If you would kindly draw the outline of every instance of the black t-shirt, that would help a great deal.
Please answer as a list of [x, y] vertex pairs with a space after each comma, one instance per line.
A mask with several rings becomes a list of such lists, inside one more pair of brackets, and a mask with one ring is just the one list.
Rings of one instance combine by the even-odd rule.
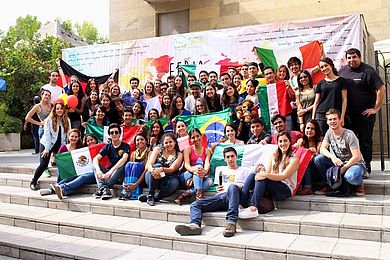
[[348, 80], [347, 84], [348, 88], [348, 108], [347, 110], [349, 114], [360, 114], [368, 108], [372, 108], [375, 106], [376, 98], [376, 90], [383, 84], [382, 80], [374, 69], [374, 68], [362, 62], [358, 68], [354, 69], [349, 68], [349, 66], [344, 66], [340, 69], [339, 74]]
[[109, 169], [110, 168], [111, 168], [122, 158], [124, 153], [127, 153], [129, 156], [130, 151], [130, 147], [129, 144], [122, 142], [121, 143], [119, 146], [115, 148], [113, 144], [111, 143], [106, 144], [102, 149], [99, 154], [103, 157], [107, 155], [109, 159], [110, 163]]
[[341, 113], [342, 103], [342, 90], [346, 89], [346, 83], [344, 78], [340, 77], [335, 80], [331, 81], [322, 80], [318, 83], [316, 88], [315, 93], [320, 93], [320, 100], [316, 112], [325, 114], [330, 108], [337, 108]]

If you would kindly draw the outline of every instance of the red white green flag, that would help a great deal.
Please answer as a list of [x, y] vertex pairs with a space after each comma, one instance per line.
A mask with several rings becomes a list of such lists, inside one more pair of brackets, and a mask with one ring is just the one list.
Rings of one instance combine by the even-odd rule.
[[291, 114], [292, 110], [286, 89], [285, 83], [282, 81], [277, 81], [277, 83], [266, 85], [268, 86], [260, 86], [259, 88], [258, 97], [260, 113], [261, 117], [265, 123], [265, 127], [266, 131], [270, 132], [271, 128], [271, 118], [277, 114], [281, 114], [285, 116]]
[[[121, 127], [122, 131], [121, 136], [121, 140], [126, 143], [130, 144], [130, 152], [134, 151], [135, 149], [135, 137], [141, 130], [141, 126], [137, 125], [136, 126], [126, 127]], [[89, 124], [87, 122], [86, 129], [86, 133], [88, 134], [92, 134], [97, 137], [99, 142], [101, 142], [108, 143], [109, 139], [108, 130], [108, 126], [100, 126]]]
[[[55, 156], [56, 160], [57, 167], [61, 179], [65, 179], [71, 176], [81, 175], [86, 173], [93, 172], [93, 159], [100, 151], [104, 147], [105, 143], [99, 143], [91, 146], [78, 149], [68, 152], [60, 153]], [[108, 166], [108, 158], [104, 158], [101, 162], [102, 166]]]
[[[302, 46], [289, 46], [285, 48], [267, 48], [255, 47], [257, 54], [265, 66], [271, 66], [276, 71], [280, 65], [287, 65], [288, 59], [295, 56], [299, 58], [302, 62], [302, 70], [309, 69], [318, 66], [322, 53], [322, 48], [318, 41], [314, 41]], [[313, 77], [313, 83], [315, 84], [324, 77], [321, 73], [316, 73]]]

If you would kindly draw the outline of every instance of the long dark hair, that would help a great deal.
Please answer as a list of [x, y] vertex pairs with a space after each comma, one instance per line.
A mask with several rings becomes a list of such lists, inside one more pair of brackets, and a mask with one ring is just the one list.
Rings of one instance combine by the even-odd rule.
[[151, 120], [150, 117], [150, 113], [151, 111], [155, 111], [157, 114], [157, 119], [160, 118], [160, 115], [157, 109], [153, 108], [148, 111], [147, 120]]
[[182, 108], [184, 111], [184, 104], [185, 106], [184, 100], [182, 96], [179, 95], [174, 97], [173, 98], [171, 102], [171, 108], [169, 118], [171, 120], [177, 116], [178, 116], [180, 112], [179, 110], [176, 106], [176, 101], [179, 97], [181, 99], [183, 104], [183, 108]]
[[176, 152], [180, 152], [179, 146], [177, 140], [176, 136], [172, 133], [165, 133], [162, 137], [161, 139], [162, 143], [162, 147], [163, 145], [164, 140], [166, 137], [170, 137], [174, 140], [175, 144], [174, 148]]
[[96, 88], [94, 89], [98, 91], [96, 92], [99, 92], [99, 87], [94, 78], [90, 78], [89, 80], [88, 78], [88, 81], [86, 85], [86, 90], [85, 92], [88, 97], [89, 97], [90, 94], [92, 90], [90, 86], [91, 84], [91, 82], [95, 82]]
[[336, 69], [332, 59], [328, 58], [330, 57], [326, 57], [321, 59], [320, 58], [320, 62], [323, 62], [329, 64], [331, 67], [334, 75], [337, 76], [338, 76], [338, 72], [337, 69]]
[[189, 132], [189, 136], [191, 139], [192, 134], [197, 133], [202, 136], [202, 134], [198, 128], [194, 128], [190, 130]]
[[[313, 140], [315, 143], [316, 148], [321, 141], [322, 140], [321, 135], [322, 135], [321, 132], [319, 124], [316, 119], [310, 119], [310, 120], [306, 122], [305, 127], [306, 129], [307, 124], [310, 123], [314, 125], [315, 129], [315, 134], [313, 138]], [[309, 142], [308, 138], [304, 133], [303, 138], [303, 147], [305, 148], [309, 148]]]
[[[132, 106], [132, 109], [136, 104], [140, 105], [140, 112], [136, 115], [137, 119], [144, 119], [145, 115], [145, 109], [143, 103], [140, 101], [138, 100], [134, 102]], [[133, 108], [133, 113], [135, 116], [134, 110]]]
[[300, 82], [300, 78], [302, 74], [305, 74], [308, 78], [310, 87], [313, 88], [313, 83], [312, 78], [310, 74], [307, 70], [304, 70], [298, 73], [298, 83], [299, 91], [303, 91], [304, 87], [302, 83]]
[[[183, 77], [182, 77], [179, 75], [177, 75], [174, 79], [174, 86], [175, 90], [177, 93], [178, 94], [184, 98], [185, 94], [185, 90], [184, 81]], [[182, 84], [178, 87], [180, 88], [178, 90], [177, 87], [175, 83], [176, 78], [178, 78], [179, 76], [182, 80]]]
[[159, 125], [160, 129], [160, 131], [157, 136], [157, 144], [159, 144], [160, 143], [162, 139], [161, 139], [164, 133], [163, 125], [162, 124], [159, 120], [155, 120], [151, 125], [149, 131], [147, 140], [148, 140], [149, 142], [151, 137], [155, 137], [152, 130], [154, 125], [157, 124]]
[[[278, 145], [278, 148], [274, 155], [274, 160], [275, 162], [273, 168], [273, 172], [277, 172], [279, 171], [279, 167], [282, 163], [282, 169], [284, 170], [286, 168], [289, 163], [289, 161], [282, 161], [283, 155], [283, 154], [281, 150]], [[290, 141], [290, 145], [288, 149], [286, 154], [286, 158], [290, 158], [292, 154], [291, 136], [290, 135], [287, 131], [283, 131], [279, 133], [278, 132], [277, 139], [278, 141], [281, 136], [286, 136], [289, 140]]]
[[224, 129], [224, 133], [226, 136], [226, 133], [227, 127], [231, 127], [235, 132], [235, 138], [237, 138], [238, 130], [236, 126], [236, 125], [229, 123], [225, 125]]
[[223, 110], [220, 102], [220, 96], [221, 95], [217, 94], [217, 90], [215, 85], [208, 83], [207, 82], [205, 89], [209, 87], [212, 87], [214, 90], [214, 95], [215, 96], [209, 97], [205, 94], [204, 95], [204, 99], [205, 99], [210, 111], [211, 112], [215, 112]]
[[222, 102], [225, 108], [226, 107], [230, 106], [232, 103], [229, 96], [226, 94], [227, 90], [228, 87], [232, 87], [234, 89], [234, 93], [233, 96], [234, 100], [233, 103], [237, 103], [238, 102], [240, 97], [239, 94], [238, 90], [232, 85], [227, 85], [229, 86], [224, 86], [224, 88], [222, 96]]
[[74, 93], [72, 89], [72, 87], [74, 84], [78, 84], [79, 88], [79, 90], [77, 94], [77, 98], [79, 102], [78, 104], [81, 104], [80, 100], [81, 101], [84, 96], [85, 98], [85, 94], [82, 87], [80, 82], [78, 81], [74, 81], [76, 82], [71, 83], [69, 89], [67, 93], [67, 95], [73, 95]]

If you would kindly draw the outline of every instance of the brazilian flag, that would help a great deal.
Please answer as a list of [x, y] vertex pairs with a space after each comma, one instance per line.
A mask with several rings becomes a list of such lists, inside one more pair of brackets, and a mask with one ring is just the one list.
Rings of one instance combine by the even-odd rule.
[[208, 146], [213, 143], [218, 143], [220, 139], [224, 136], [224, 128], [226, 124], [231, 122], [231, 109], [229, 108], [222, 111], [211, 113], [201, 115], [183, 116], [178, 116], [176, 120], [181, 120], [185, 122], [189, 131], [194, 128], [198, 128], [201, 132], [207, 136]]

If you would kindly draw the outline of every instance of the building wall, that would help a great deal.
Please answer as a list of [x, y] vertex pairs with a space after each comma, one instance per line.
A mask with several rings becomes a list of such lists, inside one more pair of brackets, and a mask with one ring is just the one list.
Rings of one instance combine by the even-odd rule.
[[150, 3], [144, 0], [110, 0], [110, 27], [109, 40], [112, 42], [157, 36], [157, 13], [164, 13], [189, 9], [189, 32], [258, 24], [272, 23], [279, 21], [298, 20], [336, 15], [342, 15], [354, 13], [363, 13], [368, 31], [371, 37], [370, 42], [390, 38], [390, 0], [296, 0], [292, 1], [278, 0], [176, 0], [150, 0]]
[[[369, 58], [367, 62], [372, 64], [374, 60], [372, 50], [373, 42], [390, 38], [390, 0], [296, 0], [292, 1], [280, 0], [159, 0], [110, 0], [110, 14], [109, 41], [112, 42], [144, 38], [157, 36], [158, 29], [157, 25], [158, 14], [185, 10], [189, 10], [189, 31], [193, 32], [207, 30], [277, 22], [299, 20], [329, 16], [345, 15], [355, 13], [363, 13], [369, 35]], [[375, 128], [374, 139], [374, 152], [379, 153], [379, 133], [377, 124]], [[386, 127], [385, 113], [383, 113], [384, 123]]]

